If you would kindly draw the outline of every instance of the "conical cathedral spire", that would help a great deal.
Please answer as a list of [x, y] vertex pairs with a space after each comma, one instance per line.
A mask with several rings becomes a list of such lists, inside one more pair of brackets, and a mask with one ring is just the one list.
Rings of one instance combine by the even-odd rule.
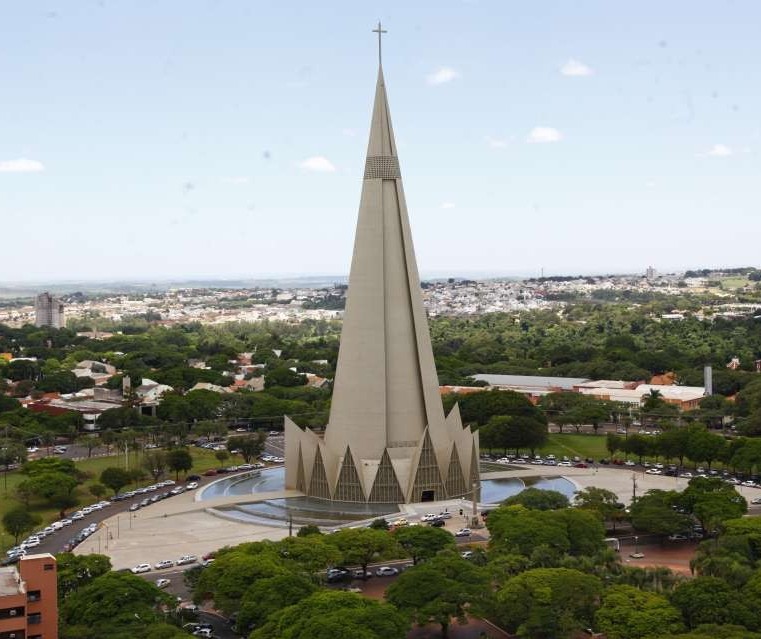
[[[383, 72], [379, 66], [344, 318], [329, 422], [323, 442], [286, 423], [286, 486], [295, 485], [297, 472], [289, 469], [288, 454], [298, 455], [297, 441], [312, 448], [317, 444], [328, 478], [335, 477], [338, 484], [358, 474], [364, 495], [376, 495], [373, 486], [382, 466], [383, 481], [390, 486], [388, 472], [393, 472], [407, 501], [421, 501], [421, 493], [437, 493], [427, 497], [445, 498], [441, 477], [448, 477], [447, 486], [462, 486], [467, 482], [464, 468], [462, 482], [450, 479], [453, 442], [463, 449], [457, 460], [468, 459], [476, 441], [469, 431], [463, 431], [458, 412], [445, 421], [413, 246]], [[437, 482], [421, 482], [418, 470], [422, 458], [429, 466], [432, 459], [440, 467], [432, 474], [440, 478]], [[340, 485], [331, 487], [334, 494], [348, 494]], [[351, 472], [341, 472], [343, 464], [352, 464]]]

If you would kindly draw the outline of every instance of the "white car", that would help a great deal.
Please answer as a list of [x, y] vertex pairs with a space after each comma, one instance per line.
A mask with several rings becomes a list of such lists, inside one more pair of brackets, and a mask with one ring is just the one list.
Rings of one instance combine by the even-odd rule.
[[131, 573], [136, 574], [150, 572], [151, 568], [150, 564], [146, 563], [142, 563], [135, 566], [131, 569]]
[[758, 505], [761, 504], [761, 497], [755, 497], [750, 500], [750, 503], [754, 505]]
[[79, 520], [84, 519], [85, 515], [86, 514], [81, 511], [77, 511], [71, 515], [71, 520], [75, 521]]
[[156, 587], [161, 589], [165, 588], [171, 584], [171, 580], [166, 578], [159, 578], [161, 579], [157, 579], [155, 583]]
[[572, 465], [570, 461], [562, 461], [556, 464], [559, 467], [571, 467]]
[[421, 517], [421, 522], [427, 522], [437, 520], [438, 516], [432, 513], [427, 513]]
[[158, 562], [157, 562], [154, 567], [156, 569], [163, 569], [170, 568], [174, 566], [174, 561], [170, 560], [163, 560]]
[[196, 563], [198, 560], [197, 556], [193, 555], [184, 555], [179, 558], [176, 563], [177, 566], [189, 564]]
[[460, 528], [455, 534], [456, 537], [469, 537], [471, 534], [471, 530], [468, 528]]
[[634, 461], [627, 459], [624, 463], [625, 466], [630, 466], [628, 467], [635, 466], [636, 464]]
[[189, 490], [193, 490], [197, 488], [198, 488], [198, 482], [191, 482], [186, 485], [186, 489]]
[[394, 576], [400, 574], [397, 568], [386, 566], [380, 566], [376, 571], [376, 576], [380, 577], [385, 576]]

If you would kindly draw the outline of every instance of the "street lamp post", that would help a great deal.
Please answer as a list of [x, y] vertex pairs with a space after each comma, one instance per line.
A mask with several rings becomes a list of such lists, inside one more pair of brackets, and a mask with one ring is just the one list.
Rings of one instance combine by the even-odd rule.
[[635, 535], [634, 537], [635, 545], [635, 554], [639, 553], [638, 540], [638, 536]]

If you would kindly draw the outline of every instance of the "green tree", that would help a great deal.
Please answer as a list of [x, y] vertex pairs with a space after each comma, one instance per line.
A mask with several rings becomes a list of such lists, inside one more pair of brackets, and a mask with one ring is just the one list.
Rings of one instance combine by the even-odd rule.
[[703, 624], [720, 624], [739, 623], [745, 625], [749, 622], [753, 624], [753, 617], [745, 602], [743, 597], [739, 597], [737, 591], [722, 579], [714, 577], [698, 577], [679, 584], [670, 596], [671, 603], [679, 609], [688, 628], [692, 629]]
[[387, 531], [390, 529], [389, 521], [384, 518], [377, 518], [371, 522], [369, 528]]
[[59, 509], [62, 518], [66, 509], [78, 503], [73, 493], [78, 483], [74, 477], [61, 472], [41, 472], [33, 475], [29, 480], [31, 488], [34, 494], [44, 499], [51, 505]]
[[18, 464], [22, 464], [26, 461], [27, 455], [26, 449], [22, 444], [7, 440], [0, 443], [0, 466], [2, 466], [4, 471], [4, 492], [7, 496], [7, 477], [11, 467]]
[[97, 448], [100, 444], [100, 440], [96, 437], [90, 435], [81, 437], [76, 440], [77, 445], [87, 449], [88, 453], [88, 458], [91, 458], [93, 450]]
[[160, 450], [149, 450], [144, 453], [141, 465], [153, 478], [155, 482], [157, 481], [163, 476], [166, 471], [168, 463], [167, 452]]
[[503, 506], [491, 511], [486, 522], [490, 533], [490, 546], [497, 550], [501, 550], [518, 553], [527, 556], [531, 554], [535, 546], [545, 545], [556, 550], [560, 554], [568, 552], [570, 547], [566, 529], [562, 522], [548, 515], [551, 511], [530, 510], [519, 506]]
[[689, 450], [688, 443], [690, 438], [690, 434], [687, 428], [674, 428], [664, 432], [657, 436], [656, 441], [657, 447], [662, 455], [667, 459], [678, 458], [680, 467], [684, 465], [684, 459], [687, 455]]
[[678, 500], [679, 505], [686, 511], [695, 515], [705, 530], [714, 530], [724, 521], [742, 516], [747, 512], [747, 502], [732, 486], [727, 484], [721, 478], [712, 478], [696, 477], [690, 480], [687, 488], [680, 496]]
[[214, 453], [215, 457], [219, 462], [220, 464], [224, 464], [225, 461], [230, 458], [230, 453], [226, 450], [219, 450]]
[[31, 513], [24, 506], [16, 506], [4, 514], [2, 520], [4, 529], [14, 538], [14, 543], [17, 544], [21, 536], [30, 531], [41, 523], [41, 517]]
[[[222, 553], [218, 553], [213, 564], [203, 570], [194, 591], [194, 597], [207, 598], [209, 593], [212, 595], [215, 607], [228, 615], [239, 610], [244, 595], [252, 584], [259, 580], [289, 573], [282, 563], [282, 558], [275, 553], [275, 546], [268, 544], [255, 546], [244, 544]], [[254, 552], [255, 547], [260, 552]]]
[[265, 431], [259, 431], [250, 435], [230, 437], [227, 442], [227, 448], [231, 453], [235, 451], [242, 456], [245, 462], [249, 463], [263, 451], [267, 435]]
[[107, 487], [100, 483], [94, 483], [89, 487], [89, 491], [92, 495], [98, 499], [102, 499], [107, 492]]
[[727, 443], [723, 436], [709, 432], [704, 426], [694, 426], [689, 428], [689, 439], [687, 445], [687, 456], [695, 463], [705, 462], [710, 470], [713, 462], [720, 458], [727, 447]]
[[637, 530], [656, 534], [667, 535], [686, 532], [691, 526], [691, 518], [687, 515], [678, 512], [673, 508], [678, 502], [680, 494], [675, 491], [651, 490], [630, 505], [630, 515], [632, 524]]
[[664, 635], [670, 635], [684, 630], [681, 614], [665, 597], [655, 593], [647, 592], [625, 585], [617, 585], [608, 589], [603, 596], [602, 605], [595, 614], [595, 622], [598, 629], [611, 639], [641, 639], [653, 636], [654, 631]]
[[393, 532], [393, 536], [396, 541], [413, 561], [413, 565], [417, 565], [421, 561], [430, 559], [443, 550], [453, 550], [456, 546], [453, 536], [448, 532], [440, 528], [419, 526], [405, 526], [397, 529]]
[[598, 513], [603, 520], [611, 522], [615, 531], [616, 523], [622, 519], [625, 515], [623, 504], [620, 502], [616, 493], [607, 489], [591, 486], [576, 493], [574, 497], [574, 505], [579, 508]]
[[176, 473], [176, 480], [179, 480], [179, 476], [180, 472], [186, 473], [193, 468], [193, 459], [189, 451], [185, 448], [176, 448], [167, 452], [166, 457], [167, 468]]
[[376, 559], [381, 560], [394, 552], [395, 546], [394, 538], [387, 532], [369, 528], [344, 528], [326, 537], [327, 541], [338, 549], [342, 556], [343, 562], [349, 565], [360, 565], [363, 573], [367, 571], [367, 564]]
[[118, 494], [121, 489], [130, 483], [131, 477], [128, 471], [118, 467], [108, 467], [101, 472], [100, 479], [100, 483], [113, 490], [115, 495]]
[[405, 571], [388, 589], [386, 593], [387, 600], [401, 611], [407, 613], [418, 625], [425, 625], [431, 622], [440, 623], [442, 630], [442, 637], [448, 637], [448, 630], [453, 618], [464, 624], [466, 611], [471, 607], [478, 607], [487, 584], [487, 576], [482, 570], [453, 552], [444, 552], [420, 565]]
[[472, 393], [463, 397], [455, 395], [445, 398], [445, 409], [450, 410], [457, 401], [463, 422], [469, 424], [485, 425], [495, 416], [525, 417], [534, 418], [546, 424], [544, 416], [524, 395], [511, 391], [504, 391], [494, 390], [487, 392]]
[[70, 594], [100, 576], [107, 573], [111, 570], [111, 562], [107, 556], [97, 554], [77, 555], [68, 552], [56, 555], [57, 565], [57, 572], [58, 594], [59, 600], [63, 600]]
[[590, 626], [602, 587], [599, 578], [572, 569], [562, 568], [540, 568], [527, 571], [509, 579], [497, 592], [493, 616], [501, 626], [521, 637], [536, 639], [562, 639], [573, 636], [576, 632]]
[[304, 386], [307, 382], [306, 375], [298, 373], [286, 367], [279, 367], [267, 372], [265, 376], [265, 388], [270, 388], [279, 386], [286, 387]]
[[530, 486], [519, 493], [504, 500], [503, 505], [507, 506], [516, 505], [521, 505], [529, 509], [540, 510], [556, 510], [569, 507], [570, 503], [567, 497], [558, 491], [539, 489]]
[[[99, 576], [68, 594], [59, 607], [59, 620], [64, 630], [61, 634], [65, 637], [84, 637], [88, 639], [118, 637], [148, 637], [158, 630], [154, 627], [163, 623], [164, 616], [157, 604], [172, 605], [172, 597], [158, 589], [152, 583], [128, 572], [108, 572]], [[175, 628], [171, 634], [163, 636], [172, 638], [186, 636]]]
[[237, 632], [247, 633], [256, 628], [262, 627], [271, 616], [275, 613], [289, 606], [295, 605], [317, 591], [318, 587], [306, 576], [295, 574], [284, 574], [256, 580], [244, 593], [236, 623]]
[[271, 615], [264, 626], [253, 631], [249, 639], [405, 639], [408, 629], [408, 620], [392, 606], [350, 593], [326, 590], [316, 592], [292, 606], [287, 607]]

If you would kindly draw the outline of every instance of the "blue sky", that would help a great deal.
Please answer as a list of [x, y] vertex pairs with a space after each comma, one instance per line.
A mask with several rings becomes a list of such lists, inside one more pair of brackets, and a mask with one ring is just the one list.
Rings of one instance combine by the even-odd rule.
[[425, 275], [574, 273], [643, 271], [650, 264], [661, 270], [700, 266], [757, 264], [761, 228], [761, 38], [761, 4], [752, 1], [526, 2], [487, 1], [289, 2], [198, 0], [39, 2], [4, 2], [0, 24], [0, 281], [255, 277], [274, 274], [346, 274], [349, 266], [377, 63], [374, 25], [380, 18], [389, 32], [384, 38], [384, 68], [420, 270]]

